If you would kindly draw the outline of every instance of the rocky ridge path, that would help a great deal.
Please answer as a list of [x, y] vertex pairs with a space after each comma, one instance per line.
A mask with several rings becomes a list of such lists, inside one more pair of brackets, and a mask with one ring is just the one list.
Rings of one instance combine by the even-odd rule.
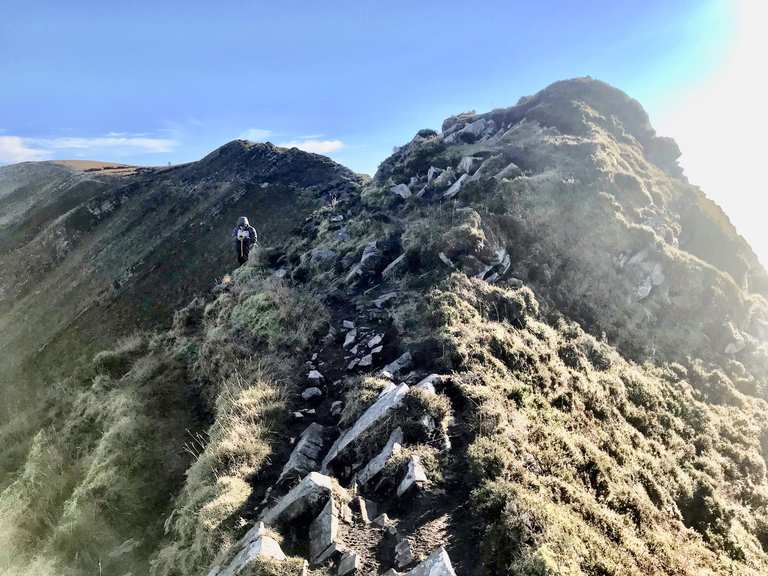
[[[306, 385], [299, 389], [288, 432], [290, 451], [278, 456], [274, 468], [281, 470], [256, 508], [255, 525], [230, 552], [229, 557], [210, 571], [209, 576], [237, 576], [256, 558], [285, 559], [287, 554], [306, 558], [304, 573], [345, 576], [351, 574], [424, 575], [474, 574], [467, 564], [467, 550], [473, 541], [465, 521], [458, 521], [453, 515], [467, 504], [460, 471], [445, 469], [440, 487], [434, 489], [418, 455], [410, 456], [397, 472], [394, 486], [391, 478], [382, 479], [384, 470], [407, 446], [401, 427], [394, 428], [395, 415], [412, 389], [428, 395], [441, 395], [441, 376], [415, 370], [412, 354], [401, 350], [398, 336], [388, 324], [385, 306], [399, 296], [397, 290], [384, 281], [366, 290], [351, 290], [350, 298], [333, 307], [331, 327], [320, 345], [305, 362]], [[345, 382], [368, 376], [387, 383], [373, 403], [348, 426], [339, 424], [345, 412]], [[447, 462], [464, 461], [450, 454], [466, 447], [457, 432], [453, 438], [437, 432], [427, 413], [420, 417], [425, 428], [434, 432]], [[349, 458], [373, 430], [382, 448], [366, 462]], [[445, 548], [462, 550], [454, 566]], [[270, 529], [278, 529], [283, 537], [282, 547], [270, 534]]]

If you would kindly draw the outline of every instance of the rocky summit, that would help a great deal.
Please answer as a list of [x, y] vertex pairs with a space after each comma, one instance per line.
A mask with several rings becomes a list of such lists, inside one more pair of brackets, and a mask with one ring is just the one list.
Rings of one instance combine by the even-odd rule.
[[[0, 573], [12, 575], [149, 574], [153, 576], [404, 575], [416, 576], [765, 574], [768, 570], [768, 275], [721, 209], [681, 173], [676, 143], [656, 135], [641, 104], [606, 83], [584, 78], [556, 83], [506, 109], [453, 115], [437, 130], [423, 129], [382, 163], [373, 178], [359, 176], [323, 156], [243, 141], [229, 143], [198, 162], [167, 168], [80, 169], [43, 162], [0, 168], [0, 384], [6, 401], [0, 422]], [[261, 241], [246, 264], [236, 269], [229, 231], [241, 214], [248, 215]]]

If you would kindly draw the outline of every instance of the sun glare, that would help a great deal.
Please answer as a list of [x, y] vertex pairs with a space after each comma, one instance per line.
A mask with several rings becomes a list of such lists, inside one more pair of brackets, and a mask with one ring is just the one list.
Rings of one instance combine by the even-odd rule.
[[658, 132], [675, 138], [684, 153], [681, 162], [690, 181], [699, 186], [725, 209], [737, 227], [751, 244], [763, 264], [768, 264], [768, 228], [765, 223], [765, 210], [768, 206], [765, 183], [766, 147], [763, 139], [768, 130], [768, 81], [766, 77], [768, 50], [768, 3], [764, 0], [735, 0], [730, 4], [733, 32], [728, 51], [721, 66], [709, 77], [684, 94], [657, 121]]

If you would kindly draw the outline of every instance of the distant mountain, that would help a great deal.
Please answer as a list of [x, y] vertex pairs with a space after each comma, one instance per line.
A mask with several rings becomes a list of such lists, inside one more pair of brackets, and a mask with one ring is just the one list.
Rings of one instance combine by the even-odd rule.
[[207, 289], [234, 266], [234, 250], [229, 234], [241, 214], [259, 220], [262, 242], [268, 245], [284, 241], [312, 210], [316, 209], [325, 194], [343, 194], [359, 177], [325, 157], [237, 140], [217, 150], [200, 161], [176, 167], [105, 170], [113, 164], [66, 162], [24, 163], [0, 168], [0, 349], [4, 359], [0, 378], [9, 381], [21, 370], [32, 378], [41, 368], [44, 374], [62, 374], [71, 369], [78, 358], [88, 357], [119, 335], [168, 324], [173, 310]]
[[[169, 168], [21, 164], [0, 169], [0, 343], [5, 409], [0, 418], [0, 574], [39, 575], [263, 576], [438, 575], [478, 576], [768, 574], [768, 275], [721, 209], [684, 178], [675, 142], [656, 135], [641, 104], [604, 82], [582, 78], [556, 83], [508, 108], [452, 116], [437, 130], [423, 129], [384, 161], [370, 180], [320, 156], [238, 140], [197, 162]], [[249, 216], [262, 242], [243, 266], [235, 267], [230, 230], [239, 215]]]

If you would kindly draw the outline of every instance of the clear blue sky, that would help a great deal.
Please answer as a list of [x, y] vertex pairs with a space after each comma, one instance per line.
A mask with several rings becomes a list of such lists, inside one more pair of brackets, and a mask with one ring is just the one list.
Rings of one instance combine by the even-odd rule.
[[608, 81], [640, 99], [652, 113], [716, 67], [729, 36], [730, 8], [725, 0], [540, 1], [532, 2], [371, 1], [367, 0], [314, 2], [282, 1], [67, 1], [3, 0], [0, 15], [0, 162], [50, 158], [84, 158], [154, 165], [194, 160], [227, 141], [245, 135], [278, 143], [300, 143], [310, 149], [324, 151], [357, 171], [372, 173], [394, 146], [406, 142], [420, 127], [438, 128], [444, 117], [468, 109], [484, 110], [508, 105], [558, 79], [589, 75]]

